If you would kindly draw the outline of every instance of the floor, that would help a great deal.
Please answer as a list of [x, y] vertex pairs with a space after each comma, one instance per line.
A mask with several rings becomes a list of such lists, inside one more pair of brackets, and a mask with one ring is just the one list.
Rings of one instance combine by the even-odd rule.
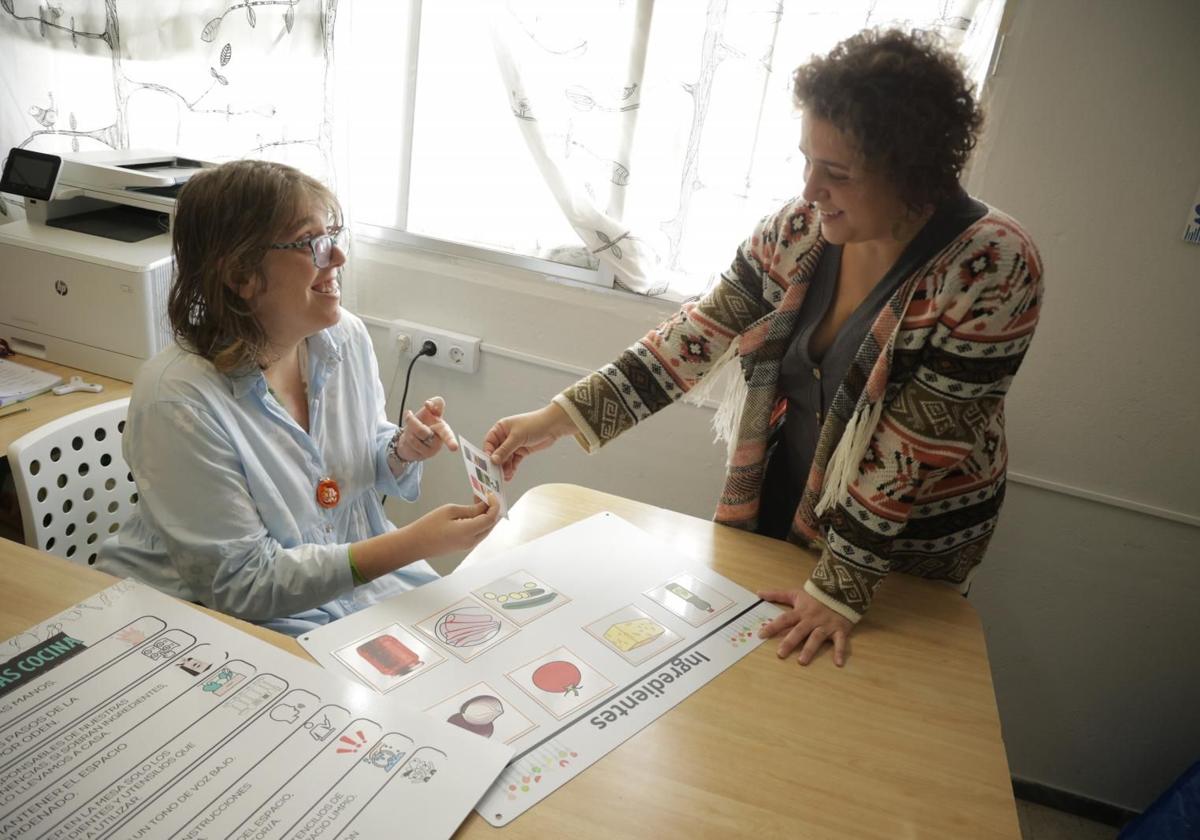
[[1017, 799], [1018, 817], [1023, 840], [1114, 840], [1120, 832], [1118, 828], [1095, 822], [1044, 806]]

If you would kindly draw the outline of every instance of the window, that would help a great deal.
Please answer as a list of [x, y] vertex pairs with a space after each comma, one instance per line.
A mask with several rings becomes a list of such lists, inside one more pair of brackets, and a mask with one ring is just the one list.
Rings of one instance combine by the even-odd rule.
[[545, 272], [650, 294], [694, 295], [727, 265], [736, 247], [757, 219], [802, 190], [798, 119], [790, 100], [791, 70], [805, 59], [869, 24], [938, 28], [951, 45], [978, 55], [972, 72], [980, 82], [992, 49], [1003, 3], [986, 0], [842, 0], [836, 3], [800, 0], [701, 2], [697, 0], [443, 0], [359, 0], [353, 6], [351, 73], [355, 101], [348, 118], [355, 221], [384, 238], [535, 267]]
[[[558, 205], [516, 127], [510, 99], [499, 76], [489, 28], [488, 4], [469, 0], [440, 0], [429, 3], [377, 4], [364, 16], [364, 3], [356, 6], [353, 36], [354, 50], [354, 123], [366, 118], [369, 129], [353, 131], [351, 165], [355, 222], [382, 238], [444, 251], [505, 261], [586, 282], [611, 285], [611, 272], [601, 272], [599, 259], [588, 255]], [[396, 33], [417, 33], [399, 50]], [[378, 84], [393, 78], [397, 84]]]
[[[392, 240], [527, 266], [573, 279], [677, 297], [697, 292], [726, 267], [736, 245], [758, 218], [801, 189], [797, 120], [791, 108], [790, 77], [794, 66], [868, 24], [936, 28], [970, 60], [975, 81], [983, 79], [1004, 7], [1001, 0], [364, 0], [273, 0], [269, 3], [184, 4], [174, 12], [160, 4], [123, 4], [106, 16], [38, 15], [37, 4], [0, 4], [0, 151], [15, 146], [58, 154], [107, 148], [172, 147], [213, 160], [258, 156], [293, 164], [336, 186], [357, 227]], [[0, 198], [0, 217], [18, 214], [20, 204]]]

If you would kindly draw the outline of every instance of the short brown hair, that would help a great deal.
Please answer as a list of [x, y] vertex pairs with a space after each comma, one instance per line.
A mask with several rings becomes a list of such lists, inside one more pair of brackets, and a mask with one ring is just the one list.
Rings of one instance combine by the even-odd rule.
[[865, 30], [837, 44], [828, 55], [813, 59], [795, 70], [793, 91], [796, 104], [809, 113], [831, 123], [857, 146], [867, 166], [890, 180], [910, 209], [918, 211], [946, 200], [958, 190], [958, 179], [975, 145], [984, 118], [957, 58], [941, 47], [935, 36], [921, 31]]
[[325, 207], [335, 224], [341, 220], [341, 209], [333, 193], [317, 180], [288, 165], [258, 160], [239, 160], [199, 172], [186, 183], [178, 195], [172, 233], [176, 275], [168, 299], [168, 316], [178, 343], [212, 362], [223, 373], [263, 363], [268, 341], [262, 327], [238, 292], [246, 283], [257, 283], [257, 291], [263, 291], [264, 278], [260, 268], [271, 244], [279, 242], [302, 224], [313, 202]]

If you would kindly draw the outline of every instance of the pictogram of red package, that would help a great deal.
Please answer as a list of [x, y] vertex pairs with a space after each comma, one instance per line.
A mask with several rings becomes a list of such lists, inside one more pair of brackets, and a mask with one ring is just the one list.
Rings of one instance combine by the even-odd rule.
[[390, 676], [400, 675], [421, 664], [419, 656], [396, 638], [388, 634], [383, 634], [358, 646], [356, 650], [369, 664], [382, 674]]

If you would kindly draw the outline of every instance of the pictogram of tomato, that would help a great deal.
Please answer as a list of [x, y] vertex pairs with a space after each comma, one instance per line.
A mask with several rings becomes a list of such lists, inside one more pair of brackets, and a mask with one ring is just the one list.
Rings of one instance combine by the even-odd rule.
[[560, 693], [564, 696], [571, 694], [578, 697], [582, 676], [580, 670], [572, 663], [565, 661], [552, 661], [537, 668], [532, 675], [532, 682], [538, 688], [549, 693]]

